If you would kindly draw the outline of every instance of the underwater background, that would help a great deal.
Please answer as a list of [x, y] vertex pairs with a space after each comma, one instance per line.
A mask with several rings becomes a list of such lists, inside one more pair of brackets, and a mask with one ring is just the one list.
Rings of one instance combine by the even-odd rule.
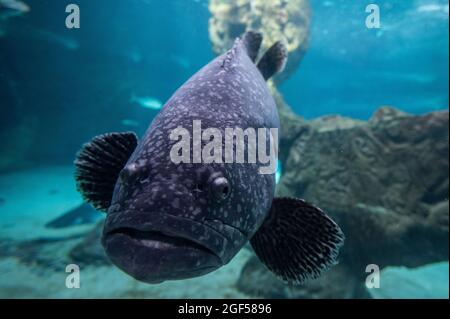
[[[448, 227], [449, 17], [449, 2], [444, 0], [379, 0], [375, 1], [317, 0], [166, 0], [75, 0], [0, 0], [0, 298], [410, 298], [448, 298]], [[203, 277], [154, 285], [139, 283], [110, 264], [100, 244], [101, 225], [104, 216], [83, 202], [75, 188], [73, 160], [81, 145], [94, 136], [105, 132], [133, 130], [140, 136], [173, 92], [204, 65], [231, 46], [233, 40], [249, 28], [263, 32], [265, 48], [280, 38], [286, 43], [289, 53], [287, 68], [269, 84], [280, 111], [281, 131], [278, 195], [300, 197], [316, 203], [335, 218], [346, 234], [346, 242], [337, 265], [320, 278], [299, 286], [287, 286], [266, 270], [249, 247], [245, 247], [228, 265]], [[80, 267], [81, 283], [80, 289], [66, 288], [66, 267], [71, 263]], [[80, 28], [66, 28], [66, 8], [72, 2], [80, 7]], [[366, 7], [372, 3], [380, 6], [380, 28], [368, 28]], [[375, 264], [381, 271], [380, 288], [371, 288], [366, 280]]]

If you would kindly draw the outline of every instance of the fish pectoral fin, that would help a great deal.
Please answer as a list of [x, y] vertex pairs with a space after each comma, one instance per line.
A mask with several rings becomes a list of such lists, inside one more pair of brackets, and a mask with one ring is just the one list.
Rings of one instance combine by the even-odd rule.
[[287, 49], [284, 44], [280, 40], [271, 46], [265, 53], [260, 60], [257, 65], [258, 68], [265, 80], [267, 80], [274, 75], [282, 71], [287, 61]]
[[269, 215], [263, 224], [250, 241], [254, 251], [267, 268], [284, 281], [299, 284], [310, 278], [317, 278], [323, 271], [337, 263], [338, 249], [343, 245], [344, 235], [339, 226], [320, 209], [300, 199], [290, 198], [274, 198]]
[[135, 133], [131, 132], [124, 132], [122, 133], [109, 133], [97, 136], [83, 146], [77, 155], [75, 162], [75, 177], [77, 189], [81, 194], [84, 200], [89, 203], [96, 209], [102, 211], [107, 211], [110, 205], [115, 185], [120, 172], [137, 146], [137, 137]]

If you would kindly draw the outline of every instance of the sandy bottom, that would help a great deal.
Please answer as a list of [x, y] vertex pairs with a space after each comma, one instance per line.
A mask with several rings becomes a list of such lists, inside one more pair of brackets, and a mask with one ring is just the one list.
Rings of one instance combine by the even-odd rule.
[[391, 298], [404, 299], [449, 299], [449, 266], [448, 262], [441, 262], [411, 269], [404, 267], [387, 267], [381, 271], [380, 289], [369, 289], [371, 296], [378, 299], [387, 299]]
[[[80, 265], [80, 288], [67, 288], [66, 283], [67, 276], [68, 252], [83, 240], [85, 234], [92, 229], [95, 225], [74, 226], [61, 229], [50, 229], [43, 226], [48, 222], [81, 204], [81, 198], [74, 187], [72, 167], [50, 167], [3, 175], [0, 175], [0, 298], [201, 298], [252, 298], [237, 290], [236, 284], [242, 268], [253, 252], [243, 248], [229, 264], [210, 274], [197, 278], [154, 285], [143, 284], [133, 279], [113, 266], [92, 264]], [[382, 271], [380, 288], [369, 290], [374, 298], [448, 298], [448, 262], [413, 269], [390, 267]]]
[[237, 291], [234, 285], [238, 277], [243, 263], [246, 259], [245, 252], [237, 256], [232, 262], [213, 273], [197, 278], [181, 281], [166, 282], [161, 284], [151, 285], [140, 283], [121, 272], [114, 267], [109, 266], [81, 268], [80, 273], [80, 288], [66, 288], [67, 273], [63, 270], [59, 272], [41, 272], [22, 264], [13, 258], [0, 259], [0, 298], [190, 298], [198, 298], [202, 299], [215, 298], [247, 298], [249, 297]]

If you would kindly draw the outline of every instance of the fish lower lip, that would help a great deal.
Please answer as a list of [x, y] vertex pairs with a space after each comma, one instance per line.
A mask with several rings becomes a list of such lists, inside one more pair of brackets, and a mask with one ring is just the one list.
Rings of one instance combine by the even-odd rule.
[[[230, 227], [220, 223], [215, 223], [197, 220], [179, 215], [158, 212], [156, 208], [154, 211], [148, 212], [131, 210], [117, 211], [109, 211], [106, 217], [103, 232], [102, 241], [104, 246], [115, 239], [114, 237], [122, 237], [130, 242], [145, 248], [145, 245], [125, 235], [113, 236], [107, 235], [116, 230], [122, 228], [127, 228], [136, 229], [142, 232], [161, 232], [167, 236], [187, 239], [198, 244], [204, 249], [198, 252], [212, 251], [214, 255], [208, 254], [210, 256], [215, 256], [222, 265], [228, 263], [235, 254], [242, 246], [247, 239], [243, 234]], [[158, 242], [152, 242], [152, 247], [157, 248]], [[167, 243], [170, 248], [176, 247]], [[160, 242], [162, 246], [165, 242]], [[183, 249], [184, 251], [189, 249]]]
[[187, 238], [171, 236], [157, 231], [144, 231], [132, 228], [126, 227], [118, 228], [108, 233], [108, 236], [116, 234], [124, 235], [144, 245], [149, 245], [152, 243], [161, 243], [170, 245], [175, 247], [186, 248], [193, 248], [215, 256], [217, 256], [213, 251], [208, 248], [193, 241]]

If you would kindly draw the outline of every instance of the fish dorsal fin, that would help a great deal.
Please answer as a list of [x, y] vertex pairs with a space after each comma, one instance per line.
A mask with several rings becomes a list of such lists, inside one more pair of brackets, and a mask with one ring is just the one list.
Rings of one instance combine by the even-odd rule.
[[114, 188], [120, 172], [137, 146], [137, 137], [135, 133], [131, 132], [125, 132], [123, 133], [109, 133], [97, 136], [83, 146], [76, 157], [75, 164], [75, 177], [77, 189], [81, 194], [84, 200], [91, 204], [96, 209], [102, 211], [106, 211], [110, 206]]
[[234, 43], [231, 49], [227, 52], [223, 61], [222, 67], [227, 68], [232, 65], [233, 60], [237, 57], [238, 53], [244, 51], [248, 56], [252, 62], [255, 62], [258, 55], [262, 40], [262, 34], [254, 31], [247, 31], [241, 38], [237, 38]]
[[[256, 62], [261, 45], [263, 37], [261, 33], [254, 31], [247, 31], [242, 37], [236, 39], [232, 48], [227, 52], [223, 61], [222, 65], [226, 70], [232, 63], [232, 62], [238, 54], [244, 50], [253, 63], [257, 63]], [[257, 64], [258, 69], [263, 76], [265, 80], [268, 80], [269, 78], [282, 71], [287, 61], [287, 49], [281, 41], [278, 41], [269, 48], [262, 57]]]
[[253, 31], [247, 31], [243, 36], [241, 40], [242, 44], [251, 60], [255, 62], [259, 52], [262, 41], [263, 38], [261, 33]]
[[278, 41], [269, 48], [262, 57], [258, 63], [257, 66], [263, 76], [265, 80], [267, 80], [274, 75], [282, 71], [287, 61], [287, 49], [284, 44], [280, 41]]
[[301, 283], [310, 278], [317, 278], [325, 270], [336, 263], [338, 251], [344, 240], [344, 236], [339, 226], [320, 209], [299, 199], [291, 198], [274, 198], [269, 216], [250, 241], [255, 252], [261, 261], [276, 275], [283, 280], [292, 283]]

